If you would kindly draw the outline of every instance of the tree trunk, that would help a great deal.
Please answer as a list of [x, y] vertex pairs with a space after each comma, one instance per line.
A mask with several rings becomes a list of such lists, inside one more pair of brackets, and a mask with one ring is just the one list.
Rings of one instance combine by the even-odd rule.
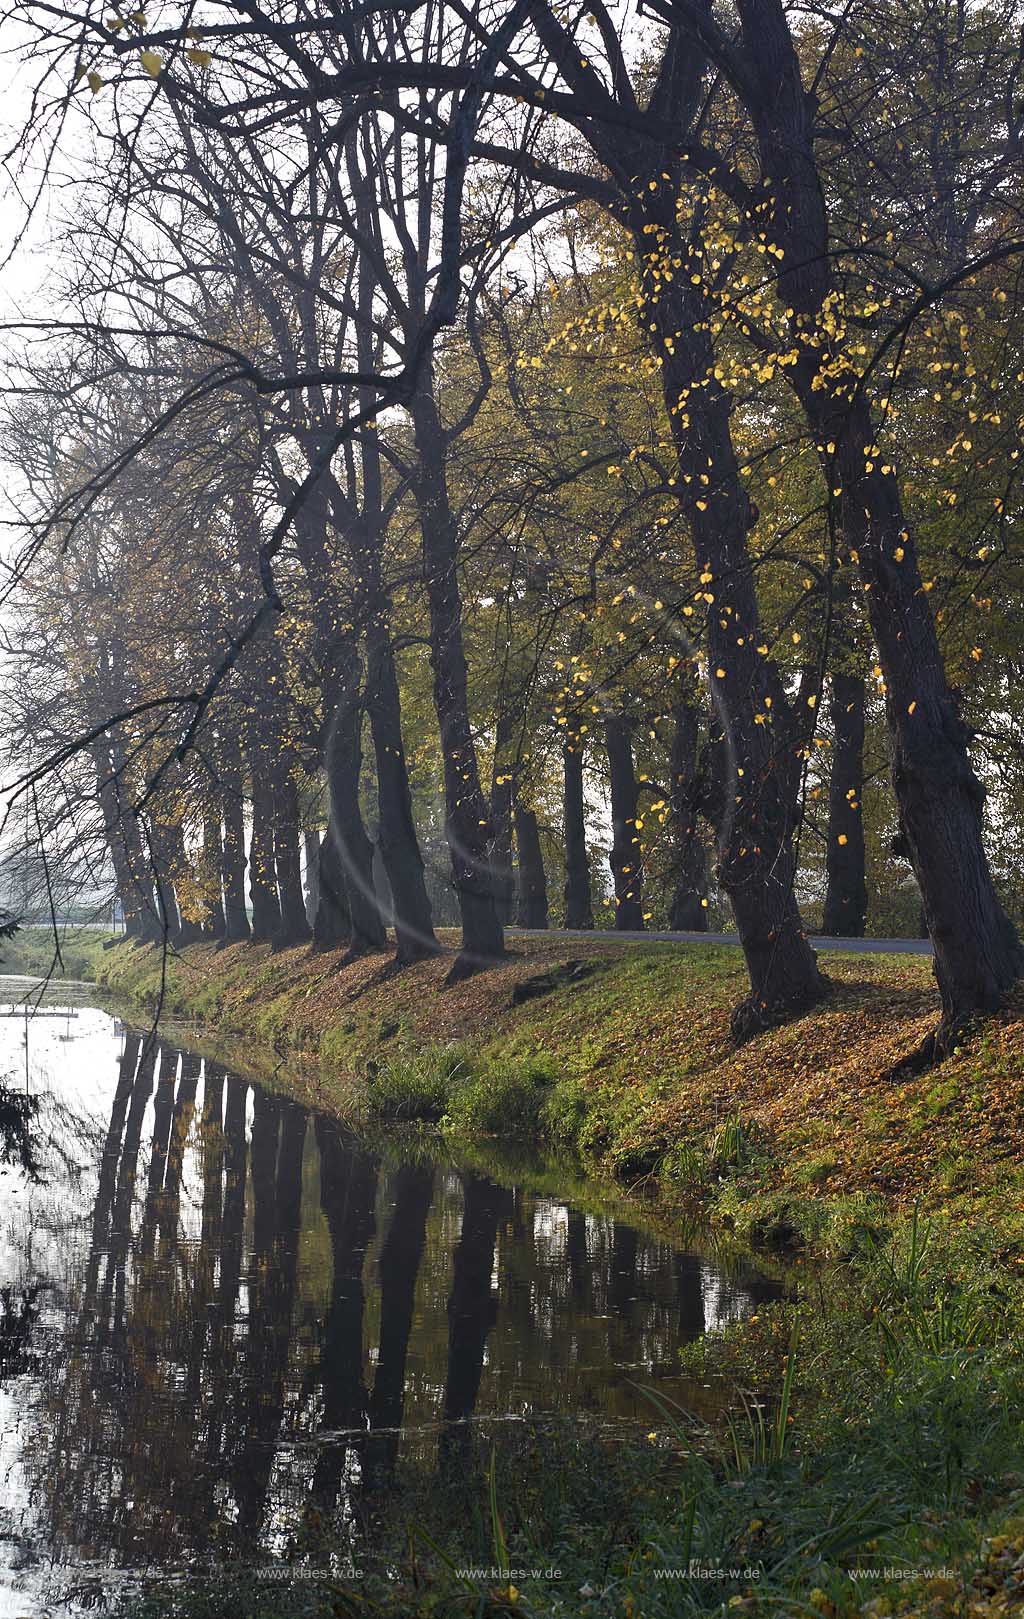
[[902, 831], [921, 894], [934, 952], [934, 969], [943, 1007], [940, 1050], [973, 1014], [997, 1011], [1022, 969], [1022, 954], [1016, 931], [997, 898], [983, 841], [984, 790], [969, 761], [968, 734], [946, 676], [941, 652], [908, 528], [904, 522], [895, 477], [865, 472], [864, 445], [871, 442], [871, 417], [858, 409], [841, 428], [830, 418], [841, 452], [844, 536], [856, 552], [869, 616], [886, 685], [886, 711], [892, 742], [892, 777]]
[[204, 818], [202, 860], [204, 889], [208, 895], [208, 911], [203, 926], [204, 935], [215, 940], [222, 940], [226, 931], [226, 925], [221, 888], [221, 875], [223, 863], [223, 841], [219, 811], [206, 813]]
[[183, 831], [179, 822], [153, 821], [151, 839], [154, 848], [155, 862], [163, 909], [166, 913], [168, 943], [176, 949], [197, 941], [202, 935], [197, 923], [183, 913], [179, 900], [179, 888], [189, 877], [189, 864], [185, 848]]
[[244, 788], [240, 745], [237, 733], [233, 733], [224, 739], [221, 770], [223, 781], [222, 806], [224, 831], [223, 838], [223, 887], [225, 911], [225, 943], [230, 944], [249, 939], [250, 930], [245, 901], [245, 879], [246, 863], [244, 817]]
[[115, 771], [114, 753], [101, 735], [91, 744], [90, 751], [96, 772], [97, 788], [107, 846], [114, 872], [116, 892], [122, 906], [127, 937], [139, 942], [156, 942], [162, 934], [155, 912], [152, 883], [147, 877], [139, 832], [129, 805], [124, 800], [123, 786]]
[[1024, 966], [1019, 939], [996, 894], [983, 842], [983, 789], [969, 761], [968, 735], [949, 685], [894, 466], [874, 451], [875, 427], [869, 395], [851, 386], [852, 362], [826, 311], [836, 283], [827, 211], [814, 145], [813, 119], [782, 0], [737, 0], [750, 61], [745, 92], [759, 146], [765, 185], [766, 224], [784, 254], [777, 274], [780, 298], [791, 309], [798, 362], [786, 372], [815, 434], [829, 486], [840, 490], [843, 537], [857, 568], [886, 686], [886, 710], [892, 741], [892, 773], [902, 832], [921, 892], [934, 950], [934, 969], [942, 1000], [943, 1020], [933, 1049], [941, 1051], [972, 1014], [997, 1010]]
[[398, 961], [403, 964], [437, 953], [439, 947], [434, 932], [422, 858], [413, 820], [412, 800], [402, 734], [400, 694], [388, 621], [384, 614], [375, 614], [367, 630], [367, 699], [377, 770], [380, 853], [391, 890]]
[[[750, 980], [750, 995], [732, 1011], [732, 1035], [739, 1042], [799, 1014], [822, 998], [826, 985], [805, 932], [795, 896], [798, 772], [793, 769], [795, 746], [803, 746], [803, 719], [792, 713], [779, 672], [764, 650], [758, 603], [747, 538], [752, 512], [739, 473], [731, 438], [729, 397], [714, 378], [715, 359], [706, 327], [708, 308], [696, 289], [675, 285], [665, 296], [652, 287], [654, 323], [660, 344], [673, 343], [661, 371], [684, 493], [680, 503], [689, 518], [707, 607], [706, 638], [712, 695], [721, 732], [713, 813], [718, 857], [717, 880], [731, 902]], [[695, 391], [695, 381], [713, 379]]]
[[457, 540], [445, 476], [445, 438], [433, 394], [433, 368], [424, 364], [411, 407], [418, 455], [416, 494], [422, 537], [429, 614], [434, 703], [440, 728], [446, 807], [446, 832], [462, 926], [462, 948], [449, 977], [453, 982], [504, 955], [503, 931], [495, 899], [488, 856], [491, 832], [489, 816], [481, 786], [474, 738], [470, 720], [467, 669], [463, 639], [461, 595], [457, 573]]
[[502, 926], [507, 925], [512, 919], [516, 888], [513, 860], [513, 823], [514, 763], [511, 756], [512, 722], [508, 706], [503, 700], [497, 718], [490, 804], [490, 813], [492, 834], [489, 851], [496, 905]]
[[636, 931], [644, 929], [642, 898], [642, 855], [636, 821], [638, 794], [631, 745], [631, 725], [622, 715], [606, 717], [604, 729], [610, 773], [612, 827], [611, 867], [613, 875], [616, 911], [614, 925], [617, 930]]
[[567, 738], [562, 751], [564, 781], [563, 792], [565, 856], [565, 874], [564, 897], [566, 929], [590, 930], [594, 925], [589, 858], [587, 854], [584, 782], [583, 772], [584, 750], [581, 735], [574, 733]]
[[[657, 358], [677, 462], [675, 482], [681, 514], [692, 532], [706, 615], [706, 644], [713, 693], [725, 735], [726, 768], [716, 818], [719, 883], [731, 899], [751, 981], [751, 996], [733, 1011], [732, 1027], [737, 1040], [792, 1017], [821, 998], [826, 987], [804, 932], [794, 896], [796, 815], [788, 707], [779, 674], [763, 651], [756, 591], [747, 538], [752, 516], [731, 438], [732, 399], [716, 378], [709, 303], [688, 274], [664, 271], [669, 259], [685, 266], [692, 248], [681, 226], [676, 202], [684, 181], [678, 147], [597, 117], [579, 119], [580, 128], [615, 181], [633, 241], [643, 292], [637, 320]], [[681, 144], [706, 97], [702, 42], [682, 38], [683, 21], [666, 46], [652, 91], [653, 111], [672, 121]], [[530, 12], [540, 38], [572, 83], [585, 71], [584, 98], [592, 94], [589, 70], [576, 65], [576, 49], [547, 7]]]
[[280, 930], [281, 916], [277, 890], [274, 855], [273, 790], [270, 784], [268, 764], [263, 758], [263, 749], [256, 749], [252, 758], [252, 821], [249, 856], [249, 888], [252, 907], [251, 937], [255, 943], [270, 943]]
[[178, 909], [170, 874], [170, 869], [162, 826], [150, 818], [148, 843], [153, 874], [155, 899], [154, 908], [159, 943], [166, 943], [171, 949], [177, 949], [182, 942]]
[[335, 679], [330, 682], [331, 714], [324, 753], [330, 798], [329, 836], [333, 839], [344, 887], [349, 925], [348, 954], [353, 957], [387, 948], [387, 938], [373, 880], [373, 844], [365, 829], [359, 797], [362, 757], [362, 725], [363, 715], [358, 654], [350, 643], [344, 650], [344, 664], [340, 656]]
[[281, 916], [280, 927], [274, 938], [274, 948], [286, 948], [309, 940], [312, 934], [306, 917], [301, 875], [300, 842], [298, 796], [294, 782], [287, 776], [274, 792], [274, 856]]
[[673, 709], [674, 724], [670, 754], [670, 823], [672, 856], [672, 889], [669, 924], [672, 931], [707, 932], [708, 918], [706, 854], [698, 823], [697, 807], [700, 796], [698, 776], [698, 713], [692, 703], [682, 700]]
[[329, 825], [320, 843], [318, 867], [318, 900], [313, 932], [315, 948], [320, 951], [332, 950], [348, 943], [351, 931], [346, 886], [342, 869], [341, 856], [334, 833]]
[[862, 817], [863, 753], [865, 729], [865, 683], [860, 677], [837, 672], [831, 676], [832, 714], [834, 732], [827, 840], [827, 884], [822, 927], [823, 934], [839, 937], [862, 937], [864, 932], [868, 900], [865, 872], [865, 841]]
[[515, 806], [515, 830], [518, 860], [518, 900], [517, 923], [522, 928], [543, 930], [548, 928], [548, 904], [547, 885], [536, 813], [517, 800]]

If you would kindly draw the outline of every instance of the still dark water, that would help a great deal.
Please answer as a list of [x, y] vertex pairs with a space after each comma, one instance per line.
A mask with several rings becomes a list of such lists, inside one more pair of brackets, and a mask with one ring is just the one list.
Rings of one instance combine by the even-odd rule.
[[620, 1424], [652, 1421], [636, 1381], [692, 1403], [699, 1392], [678, 1377], [678, 1346], [745, 1314], [782, 1289], [748, 1265], [729, 1267], [564, 1200], [496, 1182], [400, 1135], [371, 1145], [342, 1126], [163, 1041], [151, 1043], [63, 985], [31, 1021], [17, 1005], [25, 982], [0, 978], [0, 1072], [38, 1097], [44, 1185], [32, 1187], [14, 1170], [0, 1178], [0, 1398], [0, 1617], [14, 1619], [82, 1608], [117, 1570], [188, 1565], [202, 1555], [246, 1548], [265, 1558], [283, 1550], [308, 1504], [343, 1517], [360, 1492], [382, 1491], [406, 1458], [436, 1463], [457, 1454], [472, 1432], [554, 1411]]

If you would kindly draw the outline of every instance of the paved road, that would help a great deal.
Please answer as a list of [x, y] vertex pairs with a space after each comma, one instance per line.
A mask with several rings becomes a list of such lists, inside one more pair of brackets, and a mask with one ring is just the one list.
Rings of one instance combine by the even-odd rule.
[[[531, 930], [511, 927], [506, 930], [509, 935], [526, 938], [577, 939], [604, 944], [623, 944], [635, 942], [658, 942], [686, 944], [717, 944], [739, 947], [739, 939], [735, 933], [698, 932], [583, 930]], [[811, 938], [812, 946], [822, 951], [881, 954], [933, 955], [931, 940], [856, 938], [847, 939], [821, 936]]]

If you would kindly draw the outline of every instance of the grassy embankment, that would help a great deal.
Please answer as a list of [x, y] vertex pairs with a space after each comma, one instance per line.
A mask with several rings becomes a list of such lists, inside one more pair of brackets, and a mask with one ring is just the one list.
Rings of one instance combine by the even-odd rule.
[[[745, 1236], [837, 1254], [852, 1251], [862, 1230], [877, 1230], [916, 1202], [958, 1220], [981, 1216], [999, 1225], [1011, 1244], [1024, 1233], [1020, 1212], [1024, 1182], [1024, 994], [941, 1067], [896, 1085], [884, 1078], [894, 1061], [914, 1047], [938, 1015], [930, 964], [925, 958], [828, 955], [824, 960], [835, 990], [816, 1012], [735, 1052], [728, 1043], [727, 1010], [743, 991], [744, 973], [739, 952], [726, 947], [568, 945], [537, 940], [518, 944], [507, 964], [446, 990], [443, 958], [396, 973], [379, 956], [339, 969], [336, 955], [198, 946], [167, 963], [162, 1013], [246, 1064], [357, 1120], [368, 1115], [437, 1119], [452, 1136], [495, 1137], [577, 1153], [593, 1169], [694, 1207]], [[152, 1009], [161, 991], [162, 962], [157, 950], [102, 949], [93, 943], [89, 974], [116, 996]], [[570, 954], [593, 970], [519, 1006], [511, 1003], [516, 986], [564, 963]]]
[[[928, 962], [907, 957], [828, 957], [835, 992], [816, 1013], [732, 1052], [725, 1013], [743, 987], [741, 959], [730, 949], [654, 946], [618, 951], [596, 941], [572, 953], [596, 964], [590, 975], [514, 1007], [514, 986], [567, 960], [566, 946], [540, 941], [497, 970], [442, 992], [443, 961], [394, 974], [378, 959], [338, 970], [336, 958], [200, 947], [168, 965], [163, 1011], [244, 1068], [352, 1117], [433, 1117], [456, 1143], [486, 1135], [563, 1148], [623, 1183], [657, 1188], [666, 1207], [687, 1206], [742, 1236], [854, 1260], [797, 1269], [799, 1296], [680, 1353], [703, 1378], [750, 1391], [763, 1406], [735, 1401], [730, 1422], [710, 1430], [666, 1410], [652, 1410], [652, 1443], [605, 1443], [582, 1428], [532, 1427], [466, 1459], [454, 1480], [405, 1473], [398, 1508], [382, 1516], [373, 1505], [356, 1550], [363, 1579], [261, 1581], [243, 1573], [156, 1596], [147, 1613], [207, 1619], [343, 1614], [579, 1616], [583, 1619], [689, 1619], [718, 1613], [987, 1619], [1024, 1611], [1024, 1222], [1021, 1215], [1024, 1073], [1024, 998], [933, 1072], [896, 1085], [883, 1078], [893, 1061], [914, 1046], [937, 1013]], [[93, 971], [115, 996], [152, 1007], [162, 976], [157, 953], [93, 947]], [[293, 1534], [284, 1556], [302, 1570], [339, 1546], [337, 1528], [313, 1517]], [[459, 1566], [560, 1567], [561, 1580], [462, 1577]], [[691, 1558], [707, 1568], [757, 1567], [759, 1577], [678, 1578]], [[930, 1241], [910, 1211], [929, 1210]]]

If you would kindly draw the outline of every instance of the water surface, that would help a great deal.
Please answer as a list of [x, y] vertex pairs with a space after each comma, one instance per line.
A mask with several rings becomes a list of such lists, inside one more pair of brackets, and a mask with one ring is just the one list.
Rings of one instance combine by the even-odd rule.
[[409, 1458], [439, 1471], [487, 1429], [557, 1412], [607, 1424], [651, 1424], [639, 1383], [692, 1404], [699, 1392], [678, 1376], [678, 1347], [739, 1317], [782, 1290], [777, 1280], [649, 1235], [633, 1223], [491, 1178], [404, 1134], [370, 1143], [343, 1126], [91, 1006], [88, 987], [55, 986], [33, 1018], [25, 1015], [25, 982], [0, 978], [0, 1073], [39, 1098], [41, 1186], [8, 1169], [0, 1185], [0, 1603], [2, 1619], [84, 1609], [126, 1569], [177, 1568], [239, 1552], [263, 1560], [286, 1552], [311, 1504], [322, 1518], [355, 1521], [359, 1501], [382, 1499]]

